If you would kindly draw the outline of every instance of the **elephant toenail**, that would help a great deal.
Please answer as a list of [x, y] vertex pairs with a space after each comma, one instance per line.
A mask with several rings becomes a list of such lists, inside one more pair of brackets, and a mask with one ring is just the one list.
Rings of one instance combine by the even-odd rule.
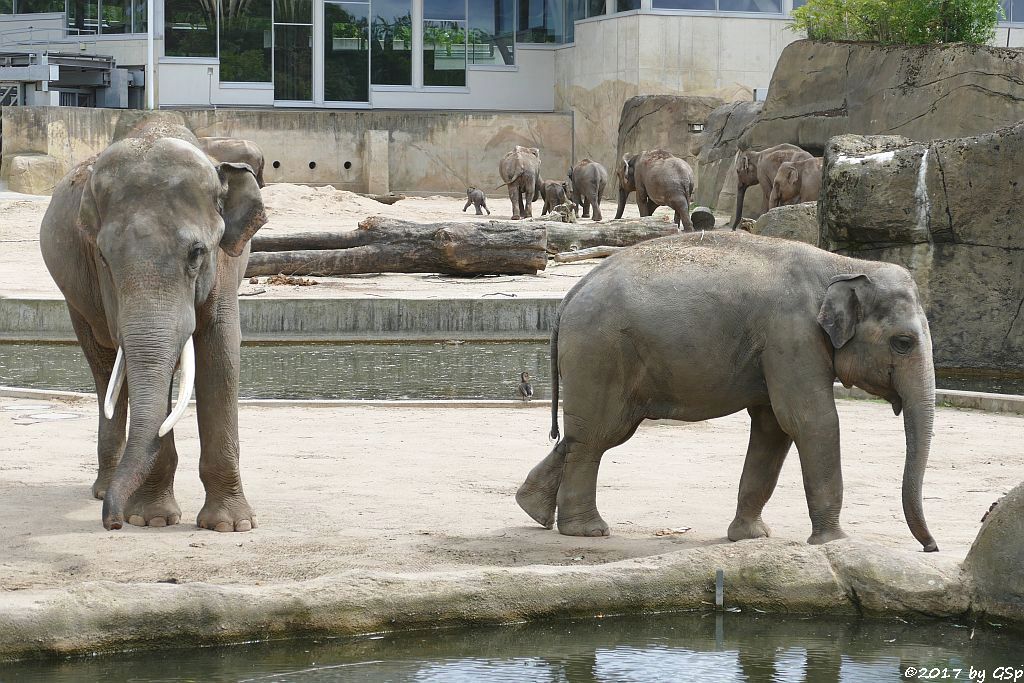
[[241, 520], [235, 524], [235, 531], [242, 532], [249, 531], [252, 529], [252, 525], [249, 520]]
[[214, 528], [215, 531], [220, 532], [228, 532], [233, 531], [233, 526], [230, 522], [222, 521], [217, 524]]
[[145, 526], [146, 523], [143, 517], [138, 515], [131, 515], [128, 520], [129, 524], [137, 526]]
[[148, 525], [152, 527], [163, 527], [167, 525], [166, 519], [163, 517], [157, 517], [150, 519]]

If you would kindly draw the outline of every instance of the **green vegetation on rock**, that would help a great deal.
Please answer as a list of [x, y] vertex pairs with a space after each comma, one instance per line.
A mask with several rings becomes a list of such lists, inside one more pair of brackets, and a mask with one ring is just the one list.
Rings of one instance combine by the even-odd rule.
[[878, 42], [884, 44], [904, 44], [915, 45], [960, 42], [983, 45], [992, 39], [997, 24], [1003, 16], [1000, 0], [809, 0], [806, 4], [794, 10], [792, 29], [806, 31], [809, 38], [815, 40], [849, 40]]

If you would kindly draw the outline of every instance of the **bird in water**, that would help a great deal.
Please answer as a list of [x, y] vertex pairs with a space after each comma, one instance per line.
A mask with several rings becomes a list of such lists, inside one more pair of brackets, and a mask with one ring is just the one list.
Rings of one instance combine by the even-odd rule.
[[521, 382], [519, 385], [518, 390], [524, 401], [528, 401], [533, 397], [534, 393], [533, 388], [529, 381], [530, 377], [527, 372], [522, 372], [520, 376]]

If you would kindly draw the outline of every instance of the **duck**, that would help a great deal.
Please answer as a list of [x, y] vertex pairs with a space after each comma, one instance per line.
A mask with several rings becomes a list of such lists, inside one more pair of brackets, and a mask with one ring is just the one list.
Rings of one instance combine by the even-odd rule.
[[521, 382], [518, 387], [518, 390], [524, 401], [528, 401], [533, 397], [534, 393], [533, 388], [529, 381], [530, 377], [528, 373], [524, 371], [520, 376]]

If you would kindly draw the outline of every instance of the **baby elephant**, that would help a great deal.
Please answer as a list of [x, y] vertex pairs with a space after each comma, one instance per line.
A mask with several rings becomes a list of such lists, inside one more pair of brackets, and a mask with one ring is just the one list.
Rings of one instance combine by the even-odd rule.
[[471, 204], [476, 208], [476, 215], [483, 215], [481, 208], [485, 210], [489, 216], [491, 213], [487, 207], [485, 194], [480, 190], [474, 187], [469, 187], [467, 190], [467, 201], [463, 209], [464, 213]]
[[551, 212], [555, 206], [566, 203], [569, 190], [567, 181], [546, 180], [541, 182], [540, 193], [544, 203], [541, 215], [545, 215]]
[[779, 167], [778, 171], [774, 178], [772, 189], [769, 199], [768, 208], [772, 209], [778, 206], [817, 201], [819, 196], [822, 179], [822, 168], [823, 158], [813, 158], [783, 163]]

